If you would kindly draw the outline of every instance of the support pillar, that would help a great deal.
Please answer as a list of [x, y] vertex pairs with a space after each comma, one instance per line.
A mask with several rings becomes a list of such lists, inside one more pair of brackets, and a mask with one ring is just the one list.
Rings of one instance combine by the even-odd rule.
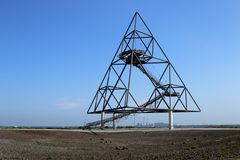
[[113, 127], [114, 131], [116, 128], [115, 115], [115, 113], [113, 113]]
[[171, 109], [169, 112], [169, 130], [172, 130], [174, 128], [173, 123], [173, 111]]
[[101, 113], [101, 129], [104, 129], [104, 124], [103, 119], [104, 121], [104, 114], [106, 113], [102, 112]]

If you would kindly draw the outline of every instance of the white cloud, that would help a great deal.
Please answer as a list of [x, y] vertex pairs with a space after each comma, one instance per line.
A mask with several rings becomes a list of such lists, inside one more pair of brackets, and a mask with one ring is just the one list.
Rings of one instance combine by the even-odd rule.
[[62, 98], [54, 105], [61, 109], [72, 109], [79, 108], [86, 104], [86, 101], [82, 99], [76, 99], [66, 98]]

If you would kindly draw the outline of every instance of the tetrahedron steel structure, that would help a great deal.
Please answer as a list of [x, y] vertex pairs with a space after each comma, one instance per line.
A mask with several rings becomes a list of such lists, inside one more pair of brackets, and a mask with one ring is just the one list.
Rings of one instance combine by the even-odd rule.
[[140, 15], [136, 12], [130, 23], [107, 71], [96, 93], [88, 110], [88, 114], [107, 113], [118, 113], [119, 118], [132, 113], [142, 113], [173, 112], [199, 112], [200, 109], [190, 92], [173, 66], [155, 38]]

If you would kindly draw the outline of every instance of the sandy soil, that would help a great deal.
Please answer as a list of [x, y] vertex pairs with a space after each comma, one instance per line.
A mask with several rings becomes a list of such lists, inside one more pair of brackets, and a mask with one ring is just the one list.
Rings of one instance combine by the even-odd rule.
[[183, 160], [187, 159], [202, 160], [216, 160], [214, 159], [225, 160], [229, 159], [236, 160], [240, 160], [240, 130], [188, 130], [166, 131], [142, 131], [120, 132], [86, 132], [66, 131], [22, 130], [0, 130], [0, 160], [10, 159], [39, 160], [48, 160], [55, 159], [59, 160], [82, 159], [102, 159], [108, 160], [112, 159], [116, 160], [131, 159], [149, 160], [153, 159], [172, 160]]

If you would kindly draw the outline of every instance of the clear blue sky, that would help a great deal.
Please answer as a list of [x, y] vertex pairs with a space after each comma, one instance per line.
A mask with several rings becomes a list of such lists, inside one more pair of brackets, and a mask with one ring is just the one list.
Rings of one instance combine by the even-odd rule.
[[[175, 114], [175, 123], [180, 124], [233, 124], [240, 123], [240, 92], [240, 70], [240, 0], [211, 0], [194, 1], [190, 0], [150, 1], [140, 1], [132, 0], [110, 1], [45, 0], [41, 1], [25, 0], [0, 0], [0, 125], [79, 125], [95, 119], [100, 116], [87, 115], [86, 112], [100, 82], [135, 11], [140, 13], [161, 45], [202, 109], [202, 113]], [[142, 115], [149, 122], [167, 121], [166, 114], [136, 115], [136, 121], [142, 122]], [[132, 123], [132, 117], [126, 121]]]

